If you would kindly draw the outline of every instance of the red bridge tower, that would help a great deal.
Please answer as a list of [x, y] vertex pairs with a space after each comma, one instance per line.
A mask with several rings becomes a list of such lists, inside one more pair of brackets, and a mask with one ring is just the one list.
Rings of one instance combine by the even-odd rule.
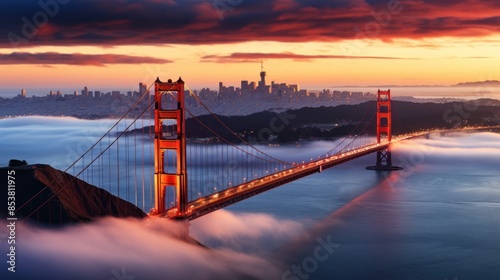
[[[152, 214], [164, 215], [168, 214], [169, 217], [185, 217], [187, 213], [188, 198], [186, 164], [186, 149], [184, 91], [184, 83], [181, 78], [176, 82], [169, 80], [166, 82], [161, 82], [158, 78], [155, 82], [155, 137], [154, 141], [155, 163], [155, 186], [154, 190], [155, 206], [152, 210]], [[167, 209], [166, 204], [166, 191], [168, 187], [173, 187], [175, 194], [175, 206], [166, 213]], [[171, 167], [166, 164], [172, 157], [174, 152], [176, 159]], [[173, 98], [176, 102], [172, 104], [167, 104], [170, 98]], [[165, 131], [169, 126], [174, 131]], [[163, 124], [165, 120], [168, 124]]]
[[[384, 142], [386, 141], [390, 143], [392, 138], [392, 116], [391, 103], [390, 90], [384, 91], [378, 90], [377, 101], [377, 110], [376, 114], [377, 122], [377, 143], [381, 144], [383, 136], [385, 137]], [[377, 159], [375, 166], [366, 167], [370, 170], [387, 171], [399, 170], [403, 169], [402, 167], [392, 166], [392, 155], [388, 147], [387, 149], [381, 151], [377, 151]]]

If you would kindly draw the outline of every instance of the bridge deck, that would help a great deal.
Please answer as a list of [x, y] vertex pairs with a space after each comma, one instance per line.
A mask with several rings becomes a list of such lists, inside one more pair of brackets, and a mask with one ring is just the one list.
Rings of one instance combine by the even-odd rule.
[[[192, 220], [253, 196], [282, 185], [321, 171], [365, 155], [388, 148], [390, 144], [404, 140], [420, 137], [429, 133], [474, 131], [485, 130], [490, 130], [496, 128], [500, 128], [500, 126], [494, 127], [486, 127], [464, 128], [453, 130], [443, 130], [425, 131], [408, 134], [399, 137], [393, 138], [391, 142], [370, 145], [339, 154], [302, 164], [298, 164], [289, 169], [238, 185], [196, 200], [188, 203], [188, 210], [185, 218]], [[164, 217], [173, 218], [178, 217], [177, 213], [170, 211]]]
[[[371, 153], [388, 148], [389, 144], [405, 139], [417, 137], [421, 136], [426, 133], [418, 133], [395, 139], [390, 143], [373, 144], [368, 146], [356, 149], [339, 154], [302, 164], [297, 164], [292, 168], [276, 173], [236, 186], [224, 190], [205, 197], [200, 198], [188, 204], [188, 213], [187, 218], [194, 219], [248, 198], [282, 185], [321, 171], [323, 170]], [[177, 213], [167, 212], [167, 217], [174, 217]]]

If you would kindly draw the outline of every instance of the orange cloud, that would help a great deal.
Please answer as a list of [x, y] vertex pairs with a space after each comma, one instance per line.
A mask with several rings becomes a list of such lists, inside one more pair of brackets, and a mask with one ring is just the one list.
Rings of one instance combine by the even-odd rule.
[[7, 65], [19, 65], [23, 64], [46, 65], [53, 65], [60, 64], [86, 66], [103, 66], [111, 64], [134, 64], [157, 63], [170, 63], [173, 62], [169, 60], [156, 58], [139, 56], [122, 55], [112, 54], [101, 54], [95, 55], [75, 53], [71, 54], [65, 54], [53, 52], [40, 53], [18, 52], [14, 52], [9, 54], [0, 54], [0, 64]]
[[207, 55], [202, 57], [201, 61], [204, 62], [229, 63], [232, 62], [250, 62], [254, 63], [260, 59], [289, 59], [297, 61], [309, 61], [317, 59], [379, 59], [383, 60], [410, 59], [417, 59], [415, 58], [389, 57], [379, 56], [358, 56], [336, 55], [310, 55], [298, 54], [287, 52], [281, 53], [234, 53], [227, 55]]

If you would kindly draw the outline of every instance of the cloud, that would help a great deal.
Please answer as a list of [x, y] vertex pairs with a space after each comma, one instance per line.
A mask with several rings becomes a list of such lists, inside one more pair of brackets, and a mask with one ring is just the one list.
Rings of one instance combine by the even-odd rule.
[[214, 247], [231, 248], [254, 254], [261, 252], [268, 251], [270, 247], [277, 247], [277, 244], [284, 244], [287, 240], [304, 232], [305, 230], [302, 224], [296, 221], [286, 220], [280, 220], [275, 217], [261, 213], [234, 213], [224, 210], [219, 210], [199, 219], [190, 222], [193, 226], [190, 232], [198, 241], [210, 247]]
[[[186, 230], [185, 225], [161, 218], [145, 221], [126, 219], [105, 218], [91, 224], [76, 225], [60, 229], [42, 229], [23, 224], [17, 224], [16, 230], [18, 234], [16, 254], [16, 279], [27, 279], [32, 278], [45, 279], [134, 279], [116, 276], [134, 277], [139, 279], [275, 279], [281, 270], [269, 260], [259, 256], [237, 252], [226, 248], [220, 249], [209, 249], [179, 240], [179, 235]], [[7, 252], [5, 236], [3, 229], [0, 233], [2, 252]], [[9, 272], [4, 268], [0, 274], [4, 280]], [[255, 239], [246, 239], [247, 244], [254, 244]], [[230, 232], [236, 228], [225, 228]]]
[[[315, 41], [335, 41], [365, 38], [386, 41], [403, 38], [414, 39], [442, 37], [476, 37], [498, 34], [500, 30], [500, 2], [494, 0], [484, 1], [477, 0], [455, 1], [406, 0], [362, 1], [320, 1], [290, 0], [222, 1], [226, 5], [214, 5], [215, 1], [166, 1], [148, 0], [142, 1], [116, 0], [105, 1], [91, 0], [73, 0], [48, 10], [43, 8], [35, 1], [9, 1], [2, 5], [9, 13], [3, 15], [0, 31], [0, 47], [21, 47], [41, 45], [95, 45], [100, 46], [133, 45], [194, 44], [209, 44], [254, 41], [304, 42]], [[64, 1], [47, 0], [47, 2], [56, 3]]]
[[[479, 133], [468, 134], [464, 133], [450, 133], [446, 135], [450, 137], [434, 138], [431, 134], [431, 139], [417, 139], [409, 141], [398, 142], [393, 149], [409, 153], [421, 150], [426, 151], [430, 154], [444, 156], [451, 158], [459, 157], [468, 158], [482, 158], [482, 160], [492, 159], [492, 151], [500, 150], [500, 135], [490, 132], [483, 132]], [[419, 145], [418, 149], [415, 149], [415, 145]]]
[[66, 54], [54, 52], [37, 53], [21, 52], [14, 52], [9, 54], [0, 54], [0, 64], [5, 65], [18, 65], [22, 64], [41, 65], [56, 65], [60, 64], [86, 66], [103, 66], [111, 64], [138, 64], [153, 63], [158, 64], [167, 63], [171, 63], [172, 61], [164, 59], [149, 57], [112, 54], [84, 54], [78, 53]]
[[386, 60], [409, 59], [417, 59], [415, 58], [389, 57], [379, 56], [360, 56], [338, 55], [310, 55], [298, 54], [287, 52], [281, 53], [234, 53], [227, 55], [207, 55], [202, 57], [201, 62], [214, 62], [218, 63], [239, 62], [254, 62], [260, 59], [291, 59], [297, 61], [309, 61], [317, 59], [377, 59]]

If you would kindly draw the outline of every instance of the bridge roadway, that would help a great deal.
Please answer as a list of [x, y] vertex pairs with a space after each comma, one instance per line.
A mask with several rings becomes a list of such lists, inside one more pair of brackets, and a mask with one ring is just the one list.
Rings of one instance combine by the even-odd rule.
[[[391, 143], [422, 136], [430, 132], [416, 132], [418, 133], [409, 134], [394, 138], [391, 142], [377, 144], [377, 143], [338, 154], [301, 164], [295, 164], [292, 168], [241, 184], [198, 199], [188, 203], [188, 208], [186, 218], [192, 220], [240, 201], [285, 184], [343, 163], [354, 159], [380, 150], [387, 149]], [[166, 217], [173, 218], [179, 215], [171, 210], [167, 212]]]
[[[301, 164], [295, 164], [292, 168], [279, 172], [226, 189], [188, 203], [188, 209], [185, 218], [192, 220], [220, 209], [240, 201], [285, 184], [340, 164], [368, 154], [388, 148], [389, 144], [409, 139], [416, 138], [433, 133], [445, 133], [475, 131], [492, 131], [500, 129], [500, 126], [470, 127], [446, 130], [442, 130], [422, 131], [403, 135], [393, 138], [391, 142], [369, 145], [348, 151], [341, 154], [337, 154], [324, 158]], [[164, 217], [171, 218], [178, 217], [177, 213], [170, 211]]]

